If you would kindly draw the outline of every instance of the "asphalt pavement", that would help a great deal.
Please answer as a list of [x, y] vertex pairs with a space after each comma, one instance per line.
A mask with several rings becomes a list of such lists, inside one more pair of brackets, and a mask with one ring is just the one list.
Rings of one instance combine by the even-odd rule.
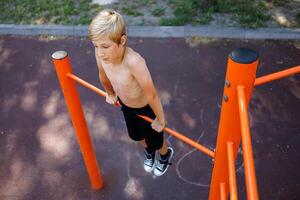
[[[94, 199], [117, 200], [123, 199], [144, 200], [164, 200], [207, 199], [213, 162], [209, 157], [167, 134], [166, 138], [175, 150], [172, 165], [164, 176], [156, 177], [143, 171], [143, 151], [141, 147], [128, 139], [124, 120], [120, 109], [106, 104], [103, 98], [82, 86], [78, 88], [96, 153], [106, 186], [98, 192], [91, 189], [88, 177], [51, 59], [51, 54], [58, 50], [66, 50], [70, 56], [75, 74], [100, 88], [92, 44], [87, 37], [61, 36], [34, 36], [0, 35], [0, 200], [24, 199], [28, 200], [43, 199]], [[128, 45], [144, 56], [163, 103], [168, 127], [183, 133], [190, 138], [211, 149], [215, 148], [216, 138], [223, 91], [227, 57], [232, 50], [239, 47], [251, 48], [259, 53], [261, 61], [257, 73], [258, 77], [300, 64], [300, 40], [232, 39], [221, 39], [215, 38], [207, 39], [195, 38], [191, 39], [171, 37], [136, 37], [128, 37]], [[300, 94], [300, 75], [295, 75], [260, 86], [254, 89], [250, 105], [250, 122], [260, 200], [280, 200], [284, 199], [295, 200], [300, 198], [300, 153], [300, 108], [299, 104]], [[236, 164], [239, 199], [246, 199], [242, 160], [240, 153]]]

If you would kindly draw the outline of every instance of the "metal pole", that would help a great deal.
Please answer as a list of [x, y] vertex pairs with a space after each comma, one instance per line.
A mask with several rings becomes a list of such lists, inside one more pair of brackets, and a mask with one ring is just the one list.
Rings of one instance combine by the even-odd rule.
[[294, 67], [284, 70], [274, 73], [260, 77], [256, 78], [254, 84], [255, 86], [264, 84], [268, 82], [269, 82], [286, 77], [287, 76], [293, 75], [299, 73], [300, 73], [300, 66], [295, 66], [297, 67]]
[[233, 143], [231, 142], [227, 142], [227, 154], [228, 162], [229, 184], [230, 196], [230, 200], [236, 200], [238, 199], [237, 190], [236, 180], [235, 167], [235, 163], [233, 147]]
[[220, 200], [227, 200], [227, 196], [225, 183], [221, 182], [223, 183], [220, 183]]
[[[220, 200], [220, 183], [224, 183], [227, 187], [229, 184], [228, 164], [227, 153], [227, 142], [232, 142], [235, 144], [233, 150], [234, 158], [236, 158], [241, 138], [241, 131], [240, 127], [237, 94], [236, 89], [238, 85], [245, 85], [246, 101], [248, 106], [251, 95], [256, 75], [256, 71], [259, 60], [258, 59], [258, 53], [252, 50], [240, 48], [231, 52], [228, 58], [227, 70], [225, 80], [223, 99], [221, 112], [219, 124], [214, 164], [211, 181], [209, 197], [210, 200]], [[228, 193], [226, 189], [226, 197]]]
[[258, 198], [258, 193], [257, 186], [255, 169], [253, 155], [251, 140], [249, 125], [248, 114], [248, 110], [247, 108], [245, 95], [244, 86], [238, 86], [237, 88], [237, 92], [239, 104], [239, 113], [240, 119], [241, 133], [242, 141], [243, 157], [244, 163], [245, 175], [247, 194], [247, 199], [250, 200], [257, 200]]
[[89, 134], [82, 108], [79, 97], [74, 80], [70, 79], [66, 74], [72, 73], [72, 70], [69, 57], [65, 51], [56, 51], [52, 56], [53, 61], [57, 74], [65, 99], [70, 115], [75, 131], [78, 141], [83, 157], [88, 173], [91, 184], [93, 189], [99, 189], [103, 187], [103, 182], [94, 151], [91, 138]]

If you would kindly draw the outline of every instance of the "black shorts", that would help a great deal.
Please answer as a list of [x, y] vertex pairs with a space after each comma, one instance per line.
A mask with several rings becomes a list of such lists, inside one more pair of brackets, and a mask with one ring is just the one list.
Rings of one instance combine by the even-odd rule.
[[153, 119], [156, 117], [153, 111], [149, 105], [144, 106], [146, 107], [138, 108], [133, 108], [126, 106], [119, 98], [119, 101], [122, 106], [121, 110], [122, 110], [125, 120], [129, 136], [132, 140], [137, 141], [142, 141], [144, 138], [148, 148], [152, 150], [157, 150], [161, 148], [162, 147], [164, 138], [163, 137], [163, 130], [162, 132], [158, 132], [153, 129], [152, 130], [151, 123], [150, 123], [141, 118], [136, 115], [138, 114], [147, 116]]

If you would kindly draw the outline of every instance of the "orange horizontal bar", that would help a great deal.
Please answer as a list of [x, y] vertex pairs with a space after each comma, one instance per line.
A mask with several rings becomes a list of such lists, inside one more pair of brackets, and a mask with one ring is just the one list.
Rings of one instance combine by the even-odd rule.
[[66, 75], [71, 78], [77, 82], [90, 89], [102, 96], [105, 97], [106, 95], [106, 93], [96, 87], [92, 85], [80, 78], [73, 74], [69, 73]]
[[263, 84], [275, 80], [286, 77], [287, 76], [292, 75], [298, 73], [300, 73], [300, 66], [295, 66], [297, 67], [294, 67], [284, 70], [274, 73], [264, 76], [255, 79], [254, 86], [255, 84], [255, 86]]
[[227, 200], [226, 193], [225, 183], [223, 182], [221, 183], [220, 184], [220, 200]]
[[[167, 127], [166, 126], [163, 130], [167, 132], [180, 140], [192, 146], [206, 154], [214, 158], [215, 154], [214, 152], [207, 148], [203, 146], [189, 138], [180, 133], [173, 130]], [[137, 115], [150, 123], [152, 123], [153, 120], [150, 118], [146, 116], [141, 115]]]
[[[80, 78], [73, 74], [68, 73], [67, 76], [77, 82], [91, 90], [104, 97], [106, 97], [107, 93], [106, 95], [106, 92], [103, 91], [96, 87], [92, 85]], [[120, 106], [122, 105], [118, 102], [117, 101], [116, 106]]]
[[246, 183], [247, 195], [247, 199], [250, 200], [258, 200], [258, 194], [256, 178], [253, 155], [252, 147], [250, 133], [248, 115], [248, 111], [246, 103], [245, 91], [245, 87], [240, 85], [238, 86], [237, 87], [237, 93], [239, 109], [240, 124], [241, 130], [243, 155], [245, 174]]
[[229, 180], [230, 198], [230, 200], [236, 200], [238, 199], [237, 190], [236, 180], [235, 167], [235, 163], [233, 147], [233, 142], [227, 142], [227, 152], [228, 164]]
[[[215, 154], [214, 152], [207, 148], [194, 141], [180, 133], [170, 129], [170, 128], [165, 127], [164, 130], [165, 131], [177, 138], [190, 145], [201, 151], [206, 154], [214, 158]], [[105, 97], [106, 95], [106, 93], [98, 88], [88, 83], [82, 79], [73, 74], [69, 73], [68, 72], [67, 76], [72, 79], [86, 87]], [[149, 118], [149, 117], [141, 115], [138, 115], [138, 116], [151, 123], [152, 123], [152, 119]], [[119, 102], [118, 101], [117, 106], [121, 106]]]

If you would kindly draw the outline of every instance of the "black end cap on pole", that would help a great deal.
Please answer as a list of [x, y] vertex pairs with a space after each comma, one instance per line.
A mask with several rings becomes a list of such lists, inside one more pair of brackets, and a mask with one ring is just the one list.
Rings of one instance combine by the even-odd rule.
[[259, 58], [259, 54], [255, 51], [250, 49], [244, 48], [236, 48], [238, 49], [234, 49], [229, 55], [230, 58], [234, 61], [241, 64], [249, 64], [254, 62]]

